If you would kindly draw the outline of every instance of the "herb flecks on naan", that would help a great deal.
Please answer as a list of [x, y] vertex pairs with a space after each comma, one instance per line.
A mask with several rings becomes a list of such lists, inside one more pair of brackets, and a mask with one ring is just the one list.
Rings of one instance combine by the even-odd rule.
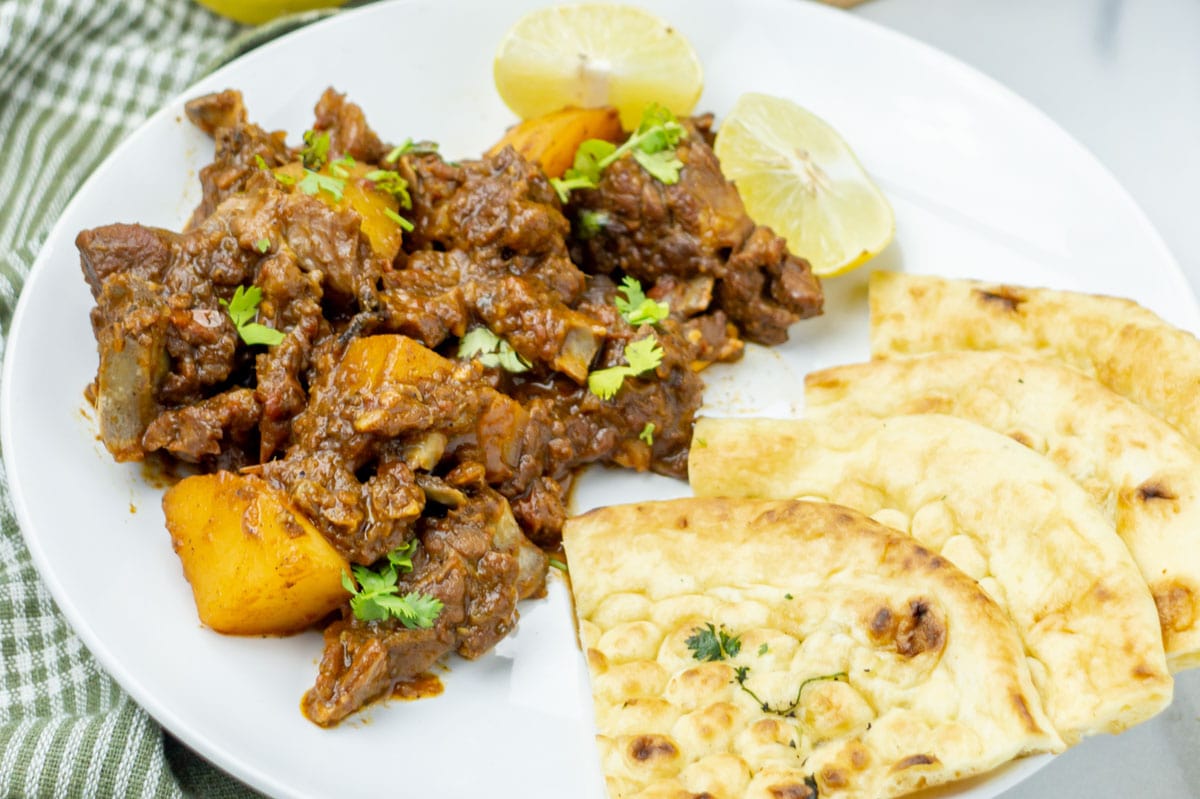
[[996, 349], [1031, 353], [1067, 363], [1168, 421], [1200, 447], [1200, 340], [1190, 333], [1173, 326], [1147, 309], [1127, 299], [1058, 290], [989, 284], [982, 282], [879, 271], [870, 276], [871, 351], [876, 358], [958, 349]]
[[1129, 552], [1102, 511], [1080, 486], [1049, 461], [1003, 435], [957, 417], [931, 414], [878, 419], [848, 416], [806, 420], [701, 419], [694, 436], [706, 445], [693, 447], [689, 464], [691, 485], [698, 496], [782, 498], [820, 497], [884, 519], [964, 570], [1008, 611], [1024, 641], [1034, 678], [1051, 721], [1069, 744], [1094, 732], [1117, 732], [1150, 717], [1170, 703], [1172, 692], [1155, 604]]
[[889, 797], [989, 770], [1020, 754], [1062, 749], [1033, 684], [1020, 639], [999, 607], [967, 575], [913, 541], [849, 509], [822, 503], [687, 499], [598, 509], [567, 522], [564, 533], [582, 641], [591, 675], [602, 759], [611, 797], [690, 796], [755, 799], [778, 797]]
[[944, 413], [969, 419], [1008, 436], [1049, 458], [1089, 491], [1113, 521], [1147, 581], [1158, 608], [1168, 662], [1173, 672], [1200, 665], [1200, 450], [1172, 426], [1094, 380], [1059, 363], [1000, 352], [958, 351], [835, 367], [810, 374], [806, 379], [806, 406], [818, 413], [861, 413], [879, 417], [926, 412]]

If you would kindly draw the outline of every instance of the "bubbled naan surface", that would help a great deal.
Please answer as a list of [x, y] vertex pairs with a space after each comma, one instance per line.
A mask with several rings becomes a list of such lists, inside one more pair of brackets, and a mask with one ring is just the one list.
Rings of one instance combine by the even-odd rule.
[[871, 356], [879, 358], [958, 349], [997, 349], [1031, 353], [1066, 363], [1146, 408], [1179, 429], [1190, 440], [1200, 447], [1200, 340], [1190, 333], [1172, 326], [1152, 312], [1127, 299], [1056, 290], [998, 285], [973, 281], [879, 271], [870, 276]]
[[1080, 486], [1047, 460], [1009, 438], [972, 422], [938, 413], [877, 419], [852, 415], [799, 420], [699, 419], [689, 465], [691, 485], [698, 496], [781, 498], [815, 496], [874, 515], [955, 563], [1007, 610], [1024, 641], [1033, 676], [1049, 717], [1069, 744], [1092, 732], [1116, 732], [1150, 717], [1170, 703], [1172, 691], [1155, 604], [1129, 552], [1102, 511]]
[[1089, 491], [1114, 524], [1146, 580], [1157, 605], [1168, 663], [1173, 672], [1200, 665], [1200, 450], [1171, 425], [1093, 379], [1056, 362], [992, 351], [952, 351], [835, 367], [810, 374], [806, 379], [806, 406], [820, 413], [863, 413], [876, 417], [931, 412], [960, 416], [1004, 434], [1049, 458]]
[[[688, 499], [599, 509], [567, 521], [564, 536], [581, 636], [592, 681], [602, 764], [613, 799], [708, 795], [716, 799], [805, 799], [814, 784], [822, 797], [887, 797], [985, 771], [1023, 753], [1061, 749], [1062, 743], [1041, 708], [1019, 637], [997, 605], [966, 575], [910, 540], [851, 510], [823, 503]], [[697, 661], [685, 640], [707, 622], [741, 638], [737, 656], [716, 662]], [[745, 683], [767, 706], [781, 711], [792, 703], [803, 680], [842, 673], [844, 679], [809, 682], [793, 715], [767, 711], [737, 685], [737, 668], [747, 667]]]

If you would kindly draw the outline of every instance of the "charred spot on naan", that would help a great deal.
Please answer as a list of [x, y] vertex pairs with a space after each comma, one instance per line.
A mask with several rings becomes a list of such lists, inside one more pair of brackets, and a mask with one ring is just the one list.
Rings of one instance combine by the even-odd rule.
[[975, 289], [974, 293], [984, 307], [993, 310], [1014, 313], [1018, 312], [1019, 306], [1026, 301], [1026, 297], [1017, 287], [999, 286], [991, 289]]
[[1173, 634], [1191, 629], [1196, 622], [1198, 610], [1198, 593], [1190, 586], [1176, 578], [1154, 583], [1150, 585], [1165, 638], [1169, 638]]
[[912, 658], [925, 652], [940, 653], [945, 646], [947, 634], [944, 615], [928, 598], [919, 597], [908, 600], [906, 610], [896, 612], [886, 606], [877, 609], [865, 625], [873, 644], [894, 648], [897, 653], [907, 658]]

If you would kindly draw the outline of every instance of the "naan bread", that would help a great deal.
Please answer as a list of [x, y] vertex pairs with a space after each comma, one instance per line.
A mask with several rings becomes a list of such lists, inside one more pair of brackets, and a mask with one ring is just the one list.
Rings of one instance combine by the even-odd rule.
[[1116, 732], [1150, 717], [1170, 703], [1172, 689], [1154, 602], [1131, 557], [1109, 521], [1083, 488], [1050, 462], [1005, 436], [968, 421], [930, 413], [879, 419], [844, 416], [800, 420], [702, 419], [696, 424], [689, 466], [691, 485], [699, 496], [782, 498], [813, 496], [855, 508], [910, 534], [925, 546], [949, 559], [980, 584], [1011, 616], [1024, 640], [1033, 675], [1050, 719], [1068, 744], [1094, 731]]
[[[612, 799], [709, 796], [713, 799], [810, 799], [814, 796], [880, 799], [985, 771], [1024, 753], [1062, 749], [1034, 688], [1019, 638], [1004, 614], [971, 579], [915, 542], [848, 509], [822, 503], [686, 499], [603, 508], [567, 521], [563, 538], [595, 703], [602, 763]], [[686, 641], [708, 625], [738, 640], [737, 654], [712, 662], [698, 660]]]
[[1130, 300], [1072, 292], [987, 284], [981, 282], [877, 271], [871, 275], [869, 292], [872, 356], [878, 358], [956, 349], [997, 349], [1026, 352], [1067, 363], [1168, 421], [1200, 447], [1200, 340]]
[[1173, 672], [1200, 665], [1200, 450], [1168, 423], [1076, 371], [1054, 362], [996, 352], [958, 351], [835, 367], [810, 374], [806, 379], [806, 405], [815, 412], [856, 413], [885, 417], [901, 414], [935, 412], [966, 418], [1005, 434], [1052, 460], [1088, 490], [1110, 517], [1148, 584], [1158, 609], [1168, 663]]

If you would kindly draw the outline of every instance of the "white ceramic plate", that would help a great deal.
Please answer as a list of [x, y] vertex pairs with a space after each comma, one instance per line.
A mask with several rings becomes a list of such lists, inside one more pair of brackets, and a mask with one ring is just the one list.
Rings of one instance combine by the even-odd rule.
[[[452, 658], [441, 698], [377, 706], [333, 730], [320, 730], [301, 717], [298, 700], [313, 679], [322, 644], [316, 633], [282, 640], [221, 637], [202, 628], [163, 525], [159, 488], [146, 484], [137, 466], [116, 466], [98, 442], [82, 390], [95, 373], [96, 353], [87, 315], [91, 304], [72, 240], [80, 229], [122, 220], [179, 229], [198, 199], [197, 170], [211, 158], [212, 143], [183, 120], [182, 97], [151, 118], [96, 171], [63, 214], [29, 277], [13, 323], [0, 400], [4, 452], [18, 519], [45, 582], [89, 649], [142, 706], [189, 745], [261, 791], [285, 796], [387, 795], [599, 798], [603, 793], [592, 742], [590, 701], [564, 586], [554, 581], [548, 601], [526, 603], [518, 631], [477, 663]], [[1176, 323], [1196, 330], [1200, 317], [1192, 294], [1164, 245], [1129, 197], [1094, 159], [1045, 117], [999, 86], [938, 52], [838, 11], [792, 0], [694, 0], [646, 0], [645, 5], [673, 22], [699, 49], [707, 73], [701, 108], [722, 112], [744, 90], [788, 95], [837, 126], [888, 194], [896, 209], [898, 237], [876, 266], [1130, 295]], [[311, 124], [311, 106], [327, 84], [349, 93], [385, 139], [432, 138], [452, 157], [478, 154], [513, 120], [492, 89], [491, 58], [503, 30], [537, 1], [418, 0], [371, 6], [331, 19], [256, 50], [196, 85], [186, 97], [233, 86], [243, 90], [253, 120], [297, 134]], [[812, 368], [867, 358], [864, 271], [828, 283], [827, 316], [795, 326], [789, 345], [751, 352], [743, 364], [714, 375], [707, 401], [720, 412], [797, 413], [803, 375]], [[605, 472], [580, 481], [577, 507], [687, 493], [684, 486], [665, 479]], [[954, 791], [958, 796], [991, 797], [1046, 761], [1036, 757]]]

